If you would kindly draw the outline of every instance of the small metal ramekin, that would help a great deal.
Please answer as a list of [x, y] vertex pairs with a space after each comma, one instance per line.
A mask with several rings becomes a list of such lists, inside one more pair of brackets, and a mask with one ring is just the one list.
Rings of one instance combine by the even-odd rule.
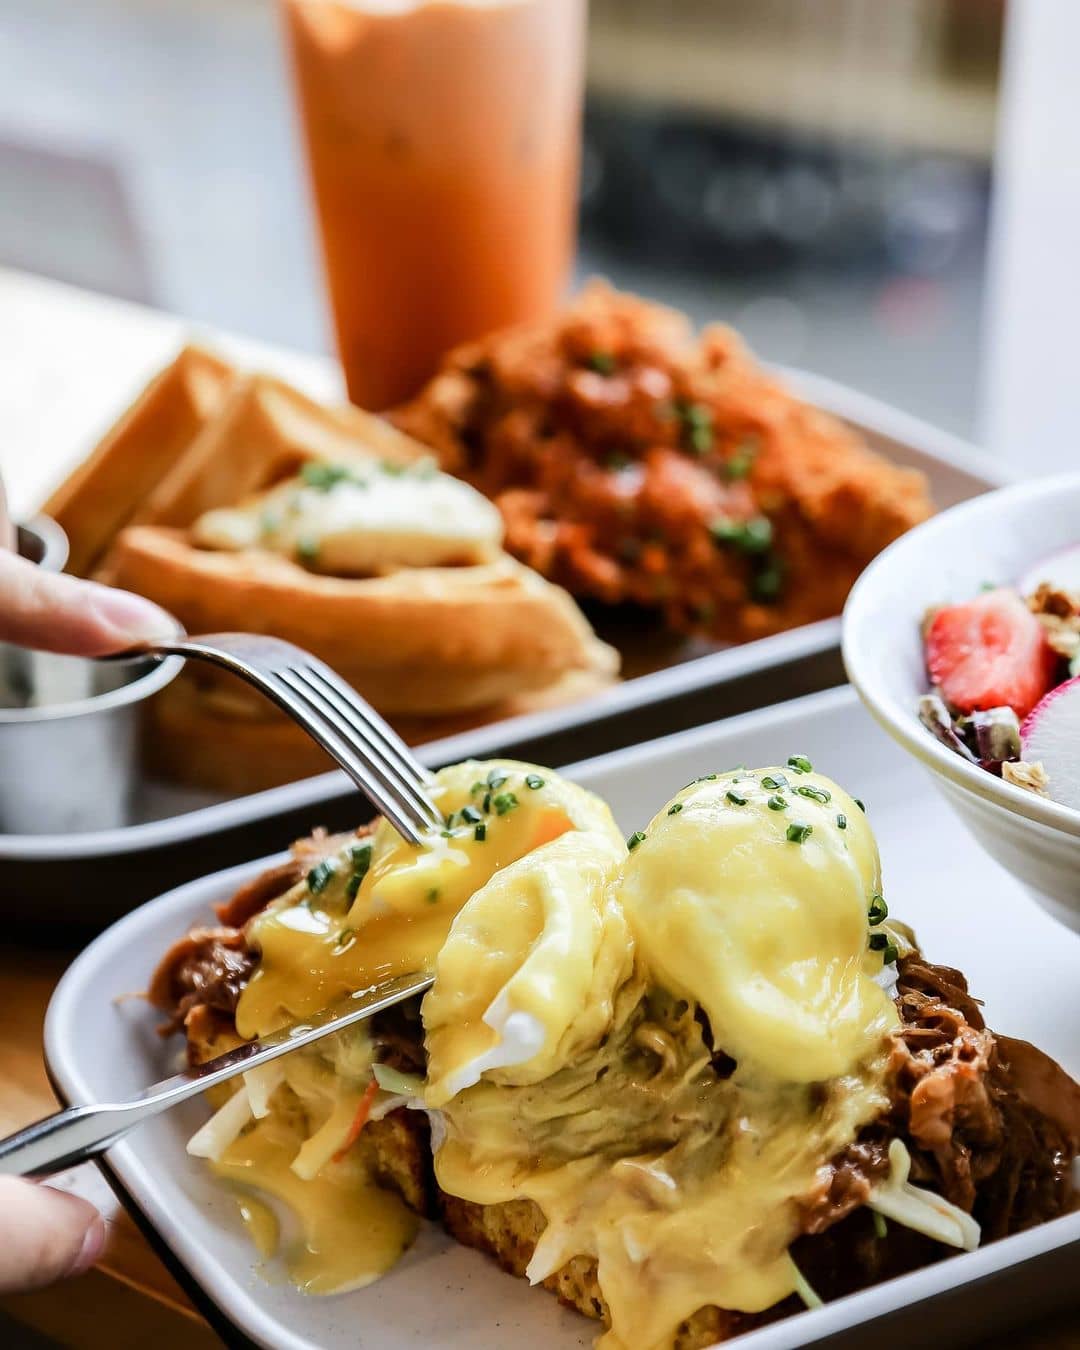
[[[138, 771], [139, 703], [171, 682], [184, 663], [178, 658], [110, 663], [37, 652], [0, 643], [0, 834], [75, 833], [130, 825]], [[67, 558], [67, 540], [61, 528], [48, 518], [39, 518], [18, 528], [19, 554], [51, 571], [61, 571]]]

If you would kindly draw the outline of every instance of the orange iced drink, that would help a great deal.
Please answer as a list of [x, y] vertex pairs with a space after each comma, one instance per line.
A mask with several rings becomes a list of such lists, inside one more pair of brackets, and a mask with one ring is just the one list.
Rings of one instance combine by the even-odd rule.
[[408, 398], [431, 375], [442, 352], [463, 340], [550, 312], [560, 297], [572, 257], [579, 162], [585, 0], [283, 0], [340, 355], [352, 400], [367, 408], [384, 408]]

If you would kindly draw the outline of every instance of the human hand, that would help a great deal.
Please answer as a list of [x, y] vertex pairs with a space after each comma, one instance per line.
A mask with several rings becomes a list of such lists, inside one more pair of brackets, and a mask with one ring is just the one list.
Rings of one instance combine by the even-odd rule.
[[64, 1278], [84, 1273], [98, 1260], [105, 1242], [105, 1224], [99, 1213], [85, 1200], [50, 1187], [11, 1177], [0, 1177], [0, 1294], [37, 1289]]
[[[76, 578], [48, 573], [14, 553], [14, 536], [0, 482], [0, 640], [61, 653], [92, 656], [123, 648], [141, 639], [175, 634], [177, 625], [163, 610], [139, 597]], [[0, 1294], [37, 1288], [90, 1269], [104, 1246], [105, 1228], [102, 1218], [90, 1203], [58, 1190], [12, 1177], [0, 1177]]]
[[45, 651], [92, 657], [120, 650], [142, 640], [172, 636], [179, 630], [176, 622], [161, 608], [138, 596], [78, 578], [46, 572], [12, 552], [14, 539], [0, 482], [0, 640]]

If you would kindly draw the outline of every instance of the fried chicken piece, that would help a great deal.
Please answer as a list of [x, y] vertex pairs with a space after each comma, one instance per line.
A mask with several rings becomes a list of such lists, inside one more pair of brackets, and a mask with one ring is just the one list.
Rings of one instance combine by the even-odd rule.
[[932, 512], [924, 476], [885, 462], [839, 421], [802, 403], [760, 368], [734, 332], [715, 326], [696, 338], [684, 316], [595, 282], [557, 320], [488, 337], [450, 352], [441, 370], [415, 400], [392, 414], [399, 427], [434, 449], [444, 468], [469, 480], [501, 507], [510, 552], [575, 594], [609, 603], [631, 602], [660, 611], [673, 629], [723, 640], [747, 640], [837, 614], [858, 573], [880, 549]]

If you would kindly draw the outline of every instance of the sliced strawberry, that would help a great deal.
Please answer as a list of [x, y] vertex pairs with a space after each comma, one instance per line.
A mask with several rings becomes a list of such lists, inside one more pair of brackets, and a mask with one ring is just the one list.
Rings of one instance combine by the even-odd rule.
[[938, 609], [928, 628], [925, 641], [927, 667], [932, 681], [939, 686], [946, 701], [963, 714], [1009, 705], [1022, 720], [1053, 685], [1059, 659], [1047, 643], [1042, 625], [1015, 591], [1001, 587], [966, 603]]

